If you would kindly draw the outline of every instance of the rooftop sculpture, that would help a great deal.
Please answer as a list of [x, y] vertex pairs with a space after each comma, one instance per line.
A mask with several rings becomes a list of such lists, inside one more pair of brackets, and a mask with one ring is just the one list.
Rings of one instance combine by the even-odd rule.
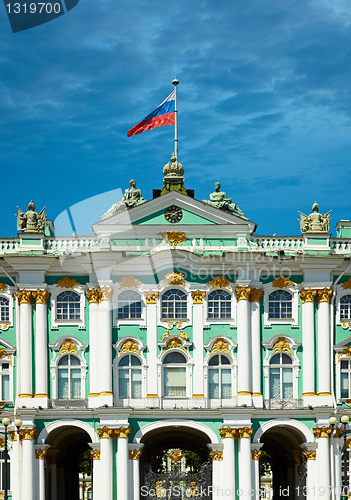
[[113, 205], [101, 218], [102, 220], [114, 215], [118, 210], [125, 208], [132, 208], [143, 203], [147, 201], [142, 197], [141, 190], [136, 188], [136, 181], [133, 179], [129, 181], [130, 187], [126, 189], [121, 201]]
[[327, 213], [323, 215], [319, 213], [319, 207], [316, 201], [312, 207], [312, 213], [307, 216], [299, 211], [301, 216], [300, 223], [301, 231], [302, 233], [311, 232], [329, 232], [329, 224], [331, 219], [330, 216], [331, 210]]
[[25, 214], [18, 206], [17, 224], [17, 230], [23, 232], [43, 232], [46, 225], [45, 206], [39, 214], [35, 211], [35, 205], [33, 201], [31, 201], [28, 206], [28, 210]]
[[228, 198], [225, 192], [220, 191], [221, 185], [218, 181], [215, 184], [215, 192], [210, 194], [210, 200], [202, 200], [205, 204], [224, 210], [242, 218], [248, 220], [244, 215], [244, 214], [240, 209], [237, 204], [232, 204], [232, 198]]

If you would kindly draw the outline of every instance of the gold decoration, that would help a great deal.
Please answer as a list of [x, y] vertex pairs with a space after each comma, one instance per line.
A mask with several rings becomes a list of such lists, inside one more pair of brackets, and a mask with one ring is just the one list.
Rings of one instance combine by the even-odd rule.
[[47, 456], [48, 450], [44, 449], [36, 449], [35, 452], [35, 458], [37, 459], [41, 459], [45, 460]]
[[295, 283], [289, 279], [284, 277], [285, 276], [281, 275], [280, 276], [274, 279], [272, 283], [272, 286], [278, 288], [284, 288], [295, 285]]
[[348, 438], [346, 441], [346, 446], [349, 450], [351, 446], [350, 447], [351, 443], [351, 438]]
[[240, 438], [250, 438], [252, 433], [253, 433], [253, 429], [249, 427], [243, 427], [238, 429], [238, 433]]
[[77, 286], [81, 287], [81, 284], [74, 279], [67, 276], [64, 276], [66, 277], [60, 279], [57, 283], [56, 285], [59, 287], [64, 288], [74, 288], [72, 287]]
[[165, 351], [171, 348], [180, 348], [186, 352], [187, 352], [185, 348], [182, 345], [181, 339], [177, 337], [174, 336], [170, 338], [166, 344], [166, 346]]
[[142, 453], [142, 450], [138, 450], [134, 449], [136, 450], [129, 450], [129, 459], [132, 460], [139, 460], [140, 457]]
[[341, 285], [343, 289], [351, 289], [351, 277]]
[[3, 448], [5, 444], [5, 439], [4, 439], [0, 437], [0, 448]]
[[193, 304], [203, 304], [203, 300], [206, 295], [206, 293], [205, 291], [197, 290], [195, 291], [191, 291], [191, 295], [193, 300]]
[[101, 428], [98, 428], [97, 431], [98, 436], [99, 434], [100, 439], [107, 438], [111, 438], [112, 436], [113, 429], [109, 428], [105, 426]]
[[67, 337], [63, 343], [62, 342], [61, 348], [59, 354], [60, 355], [67, 353], [73, 353], [78, 355], [77, 348], [76, 344], [70, 339], [68, 338]]
[[299, 294], [302, 300], [302, 304], [309, 302], [311, 302], [313, 303], [315, 298], [317, 294], [317, 290], [309, 288], [308, 289], [304, 289], [299, 292]]
[[100, 302], [103, 301], [112, 301], [112, 299], [114, 291], [111, 287], [104, 286], [100, 288]]
[[162, 341], [165, 341], [168, 337], [169, 339], [170, 335], [169, 330], [166, 330], [166, 331], [163, 335]]
[[251, 450], [252, 458], [254, 460], [259, 460], [262, 452], [261, 450]]
[[332, 433], [332, 431], [331, 427], [324, 426], [322, 427], [314, 428], [312, 429], [313, 433], [317, 439], [322, 437], [326, 437], [330, 438]]
[[10, 328], [10, 323], [3, 323], [5, 324], [0, 324], [0, 330], [6, 331], [8, 328], [9, 326]]
[[130, 339], [126, 339], [122, 345], [119, 355], [120, 355], [126, 352], [134, 352], [140, 355], [137, 342], [129, 338]]
[[234, 439], [239, 437], [238, 434], [238, 430], [237, 428], [233, 428], [228, 426], [229, 427], [224, 428], [220, 428], [219, 430], [220, 436], [221, 434], [222, 439], [227, 438], [234, 438]]
[[184, 278], [184, 274], [180, 272], [179, 273], [175, 272], [170, 272], [165, 275], [164, 282], [164, 286], [171, 285], [175, 285], [184, 286], [186, 282]]
[[251, 287], [247, 286], [237, 286], [235, 290], [238, 303], [241, 299], [242, 300], [250, 301], [251, 289]]
[[33, 296], [36, 302], [36, 304], [42, 304], [46, 305], [47, 304], [47, 300], [49, 297], [49, 292], [46, 290], [42, 290], [38, 289], [37, 291], [32, 292], [32, 296]]
[[[182, 246], [182, 242], [187, 240], [187, 238], [184, 233], [180, 233], [176, 231], [166, 232], [167, 236], [167, 238], [173, 248], [177, 245]], [[163, 245], [165, 245], [165, 239], [163, 235]]]
[[172, 453], [171, 454], [165, 453], [165, 457], [166, 456], [172, 461], [173, 461], [175, 466], [177, 466], [179, 461], [181, 461], [182, 458], [186, 456], [187, 453], [181, 454], [181, 452], [177, 450], [171, 450]]
[[226, 342], [223, 338], [218, 338], [213, 344], [210, 354], [211, 355], [215, 352], [227, 352], [229, 355], [230, 353], [228, 344], [227, 340]]
[[260, 303], [260, 299], [264, 294], [264, 293], [263, 289], [258, 289], [252, 288], [251, 291], [250, 297], [250, 301], [251, 303], [255, 302]]
[[277, 351], [285, 351], [289, 352], [290, 355], [291, 353], [290, 346], [285, 337], [279, 337], [276, 341], [273, 347], [273, 353], [275, 353]]
[[146, 299], [146, 303], [149, 304], [155, 304], [157, 303], [157, 299], [159, 295], [159, 293], [158, 291], [154, 291], [150, 290], [143, 293]]
[[208, 282], [207, 284], [211, 285], [210, 286], [209, 290], [213, 289], [214, 288], [228, 288], [229, 290], [229, 283], [231, 283], [231, 281], [223, 276], [222, 275], [218, 275]]
[[307, 460], [316, 460], [316, 450], [306, 450], [303, 452]]
[[34, 440], [38, 432], [37, 429], [33, 429], [25, 428], [19, 430], [19, 439], [20, 441], [25, 440]]
[[223, 460], [223, 451], [210, 451], [210, 455], [213, 461], [219, 461]]
[[292, 452], [294, 459], [296, 465], [299, 466], [301, 465], [303, 461], [301, 456], [299, 452], [293, 451]]
[[100, 460], [100, 450], [91, 450], [90, 453], [94, 461], [95, 460]]
[[131, 275], [127, 275], [129, 276], [123, 276], [119, 282], [117, 283], [119, 284], [121, 288], [135, 288], [142, 284], [140, 280]]
[[335, 431], [333, 437], [336, 439], [340, 438], [342, 434], [342, 429], [340, 428], [335, 428]]
[[179, 337], [186, 341], [188, 341], [188, 336], [186, 332], [185, 334], [183, 330], [180, 330], [179, 335]]
[[17, 435], [15, 431], [8, 431], [8, 434], [11, 440], [13, 441], [17, 441]]
[[324, 288], [325, 289], [320, 289], [317, 291], [318, 303], [326, 302], [330, 304], [332, 299], [333, 294], [333, 290], [332, 289]]
[[88, 297], [89, 304], [94, 303], [99, 304], [101, 300], [101, 293], [100, 289], [95, 289], [93, 288], [86, 291], [86, 293], [87, 299]]
[[9, 286], [4, 283], [0, 282], [0, 291], [6, 291], [6, 290], [8, 287]]
[[32, 292], [25, 289], [20, 289], [22, 290], [17, 290], [17, 294], [18, 302], [19, 305], [24, 304], [31, 304], [32, 296]]
[[351, 357], [351, 346], [345, 346], [342, 351], [338, 353], [338, 363], [340, 360], [341, 356], [346, 355], [344, 356]]
[[131, 428], [129, 427], [118, 427], [120, 428], [116, 428], [112, 429], [112, 437], [115, 438], [128, 438], [128, 437], [131, 433]]

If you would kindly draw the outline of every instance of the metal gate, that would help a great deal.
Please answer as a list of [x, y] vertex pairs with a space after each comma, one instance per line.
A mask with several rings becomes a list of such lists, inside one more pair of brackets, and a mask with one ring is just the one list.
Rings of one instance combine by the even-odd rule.
[[183, 472], [179, 466], [173, 468], [171, 471], [157, 474], [152, 471], [151, 467], [148, 463], [141, 461], [140, 466], [140, 472], [141, 500], [154, 500], [158, 498], [166, 500], [184, 500], [192, 498], [212, 500], [212, 494], [211, 490], [212, 480], [212, 461], [210, 460], [202, 464], [199, 472]]

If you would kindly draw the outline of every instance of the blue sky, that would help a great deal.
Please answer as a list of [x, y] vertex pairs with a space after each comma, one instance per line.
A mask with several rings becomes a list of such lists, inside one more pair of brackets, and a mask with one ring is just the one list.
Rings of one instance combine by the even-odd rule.
[[54, 219], [68, 208], [90, 197], [81, 212], [87, 222], [84, 232], [116, 201], [134, 177], [146, 200], [152, 198], [152, 188], [162, 188], [162, 168], [173, 152], [173, 127], [162, 127], [127, 139], [126, 132], [164, 100], [171, 91], [176, 62], [178, 79], [179, 137], [179, 160], [185, 166], [185, 187], [195, 190], [195, 197], [200, 200], [208, 198], [215, 181], [220, 181], [223, 189], [258, 226], [257, 234], [291, 235], [300, 233], [297, 210], [309, 214], [314, 201], [318, 201], [322, 213], [332, 210], [331, 232], [339, 219], [351, 219], [350, 191], [351, 125], [351, 12], [349, 0], [223, 0], [173, 1], [81, 0], [77, 6], [62, 17], [33, 29], [13, 34], [3, 5], [0, 11], [0, 153], [2, 213], [0, 237], [16, 237], [16, 205], [24, 210], [32, 198], [39, 212], [45, 204], [49, 218]]

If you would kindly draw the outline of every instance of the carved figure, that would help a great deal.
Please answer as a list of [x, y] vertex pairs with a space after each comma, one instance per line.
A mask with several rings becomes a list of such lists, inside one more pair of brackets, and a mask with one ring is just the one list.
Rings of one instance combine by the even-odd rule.
[[35, 205], [33, 201], [31, 201], [28, 206], [28, 210], [25, 214], [18, 206], [18, 215], [16, 215], [17, 219], [17, 230], [24, 232], [41, 232], [44, 230], [46, 223], [45, 206], [39, 214], [35, 211]]
[[237, 204], [232, 204], [232, 198], [228, 198], [225, 192], [220, 191], [221, 185], [218, 181], [215, 184], [215, 191], [210, 194], [210, 200], [203, 200], [203, 203], [207, 204], [216, 208], [222, 209], [227, 211], [246, 220], [248, 220], [244, 215], [244, 214], [240, 209]]
[[143, 203], [147, 201], [142, 197], [141, 190], [136, 188], [136, 181], [133, 179], [129, 180], [130, 188], [126, 189], [121, 201], [113, 205], [101, 218], [102, 220], [115, 214], [119, 210], [123, 208], [132, 208]]
[[312, 213], [307, 216], [299, 211], [301, 216], [300, 223], [301, 231], [302, 233], [311, 232], [329, 232], [329, 223], [331, 219], [330, 216], [331, 210], [327, 213], [323, 215], [319, 213], [319, 207], [316, 201], [312, 207]]
[[179, 461], [181, 461], [182, 458], [186, 456], [187, 453], [181, 454], [181, 452], [176, 450], [170, 450], [174, 452], [171, 454], [165, 453], [165, 457], [166, 455], [172, 461], [173, 461], [175, 466], [177, 466]]

